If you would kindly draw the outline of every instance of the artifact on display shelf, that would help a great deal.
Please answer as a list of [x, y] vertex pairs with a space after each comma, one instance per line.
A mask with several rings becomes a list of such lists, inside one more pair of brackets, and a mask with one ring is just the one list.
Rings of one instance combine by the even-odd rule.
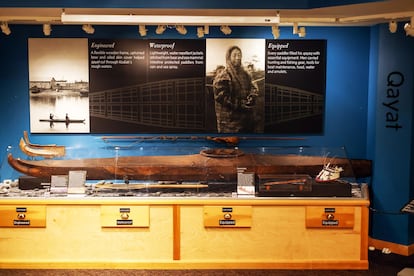
[[68, 175], [53, 175], [52, 174], [50, 184], [51, 182], [50, 189], [50, 193], [59, 195], [60, 194], [67, 194], [68, 192]]
[[[126, 176], [130, 179], [143, 180], [141, 179], [189, 181], [236, 181], [238, 167], [245, 167], [256, 174], [302, 174], [317, 175], [323, 167], [326, 159], [324, 156], [310, 156], [290, 154], [277, 155], [273, 154], [267, 154], [245, 153], [240, 150], [226, 149], [210, 150], [202, 150], [199, 154], [178, 155], [170, 156], [166, 155], [158, 156], [127, 156], [96, 158], [48, 160], [27, 160], [19, 158], [14, 158], [12, 154], [8, 154], [8, 162], [14, 169], [24, 174], [37, 177], [49, 177], [53, 175], [62, 175], [67, 174], [72, 170], [86, 170], [88, 179], [121, 179]], [[345, 158], [336, 158], [330, 163], [343, 168], [342, 176], [352, 177], [354, 174], [363, 177], [368, 177], [366, 167], [371, 165], [369, 160], [352, 160]]]
[[260, 174], [258, 176], [259, 188], [258, 192], [260, 196], [280, 196], [293, 195], [299, 193], [303, 193], [312, 191], [312, 179], [310, 175], [302, 174]]
[[27, 131], [24, 131], [24, 136], [20, 140], [19, 146], [22, 152], [29, 156], [34, 157], [38, 156], [46, 158], [52, 158], [65, 156], [65, 146], [61, 146], [53, 144], [45, 145], [35, 144], [31, 143], [28, 136]]
[[68, 178], [68, 193], [73, 194], [81, 194], [85, 193], [85, 191], [86, 171], [81, 170], [83, 171], [69, 171]]
[[246, 168], [237, 168], [237, 195], [240, 196], [255, 196], [255, 174], [252, 172], [247, 171]]

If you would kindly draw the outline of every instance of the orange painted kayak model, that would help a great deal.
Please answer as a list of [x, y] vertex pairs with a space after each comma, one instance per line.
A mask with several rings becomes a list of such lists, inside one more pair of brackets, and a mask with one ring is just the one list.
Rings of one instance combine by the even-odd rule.
[[[8, 160], [11, 167], [25, 175], [42, 178], [49, 178], [53, 175], [66, 175], [71, 171], [86, 171], [86, 177], [90, 180], [104, 180], [121, 179], [163, 181], [237, 181], [237, 168], [245, 168], [245, 171], [258, 175], [263, 174], [306, 174], [316, 177], [326, 162], [326, 156], [312, 156], [289, 154], [283, 155], [267, 154], [245, 153], [237, 149], [213, 149], [204, 150], [197, 154], [164, 156], [135, 156], [102, 158], [72, 159], [52, 160], [48, 159], [40, 160], [28, 160], [15, 158], [9, 153]], [[335, 158], [330, 161], [330, 165], [336, 165], [343, 168], [342, 177], [367, 177], [371, 175], [371, 160]]]

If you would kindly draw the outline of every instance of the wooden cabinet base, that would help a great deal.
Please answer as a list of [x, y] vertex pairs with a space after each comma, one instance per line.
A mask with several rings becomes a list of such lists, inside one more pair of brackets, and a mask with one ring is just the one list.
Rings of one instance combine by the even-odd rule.
[[15, 212], [16, 208], [38, 209], [45, 210], [45, 224], [41, 227], [0, 227], [0, 268], [16, 269], [31, 268], [62, 269], [66, 268], [91, 269], [117, 268], [121, 269], [353, 269], [357, 270], [368, 269], [368, 235], [369, 199], [365, 198], [194, 198], [165, 199], [159, 198], [95, 198], [1, 199], [0, 207]]

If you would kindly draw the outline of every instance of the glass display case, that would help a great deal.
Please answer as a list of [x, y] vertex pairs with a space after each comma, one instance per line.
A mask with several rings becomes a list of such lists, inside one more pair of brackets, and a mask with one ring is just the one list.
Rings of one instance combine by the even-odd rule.
[[104, 136], [85, 146], [64, 146], [52, 144], [32, 144], [26, 133], [17, 146], [9, 146], [2, 157], [1, 176], [1, 192], [3, 196], [32, 194], [34, 196], [55, 195], [64, 196], [68, 193], [81, 193], [87, 196], [140, 196], [163, 197], [167, 196], [230, 197], [243, 196], [262, 197], [295, 196], [323, 196], [352, 197], [352, 187], [360, 178], [370, 177], [372, 163], [368, 160], [359, 160], [349, 159], [344, 147], [334, 148], [298, 146], [241, 146], [234, 142], [234, 137], [204, 138], [188, 136], [161, 136], [156, 138], [149, 136]]

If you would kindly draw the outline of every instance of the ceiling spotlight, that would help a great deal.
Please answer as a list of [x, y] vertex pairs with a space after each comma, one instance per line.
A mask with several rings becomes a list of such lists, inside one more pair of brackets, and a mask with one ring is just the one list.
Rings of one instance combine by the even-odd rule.
[[406, 23], [404, 26], [404, 30], [405, 30], [407, 36], [413, 36], [414, 38], [414, 17], [412, 17], [410, 23]]
[[85, 33], [89, 34], [93, 34], [95, 30], [92, 25], [88, 24], [84, 24], [82, 27], [82, 29]]
[[197, 27], [197, 37], [200, 38], [204, 37], [205, 34], [204, 29], [203, 27]]
[[404, 29], [406, 33], [407, 36], [413, 36], [414, 38], [414, 28], [410, 23], [406, 23], [404, 27]]
[[280, 30], [278, 25], [273, 25], [272, 28], [272, 32], [274, 39], [278, 39], [280, 36]]
[[140, 36], [146, 36], [147, 34], [147, 30], [145, 26], [146, 25], [139, 25], [138, 31], [139, 31]]
[[306, 31], [305, 27], [300, 27], [298, 32], [298, 36], [301, 37], [305, 37], [306, 35]]
[[209, 34], [209, 25], [205, 25], [204, 27], [197, 27], [197, 37], [200, 38], [204, 37], [204, 35]]
[[10, 35], [11, 33], [11, 31], [9, 27], [7, 22], [3, 22], [2, 24], [1, 22], [1, 28], [2, 32], [6, 35]]
[[391, 33], [395, 33], [397, 30], [397, 22], [395, 20], [391, 20], [389, 23], [389, 30]]
[[209, 25], [205, 25], [204, 28], [204, 34], [209, 34]]
[[50, 36], [51, 32], [52, 28], [51, 30], [51, 24], [43, 24], [43, 32], [45, 36]]
[[275, 22], [278, 23], [280, 23], [280, 12], [278, 11], [277, 10]]
[[222, 25], [220, 28], [221, 32], [226, 35], [230, 35], [232, 31], [230, 27], [227, 25]]
[[187, 33], [187, 29], [182, 25], [177, 25], [176, 28], [177, 32], [182, 35], [188, 34]]
[[293, 22], [293, 26], [292, 33], [294, 34], [298, 34], [298, 24], [296, 21], [294, 24]]
[[158, 34], [163, 34], [166, 29], [166, 25], [158, 25], [155, 31], [157, 35]]

